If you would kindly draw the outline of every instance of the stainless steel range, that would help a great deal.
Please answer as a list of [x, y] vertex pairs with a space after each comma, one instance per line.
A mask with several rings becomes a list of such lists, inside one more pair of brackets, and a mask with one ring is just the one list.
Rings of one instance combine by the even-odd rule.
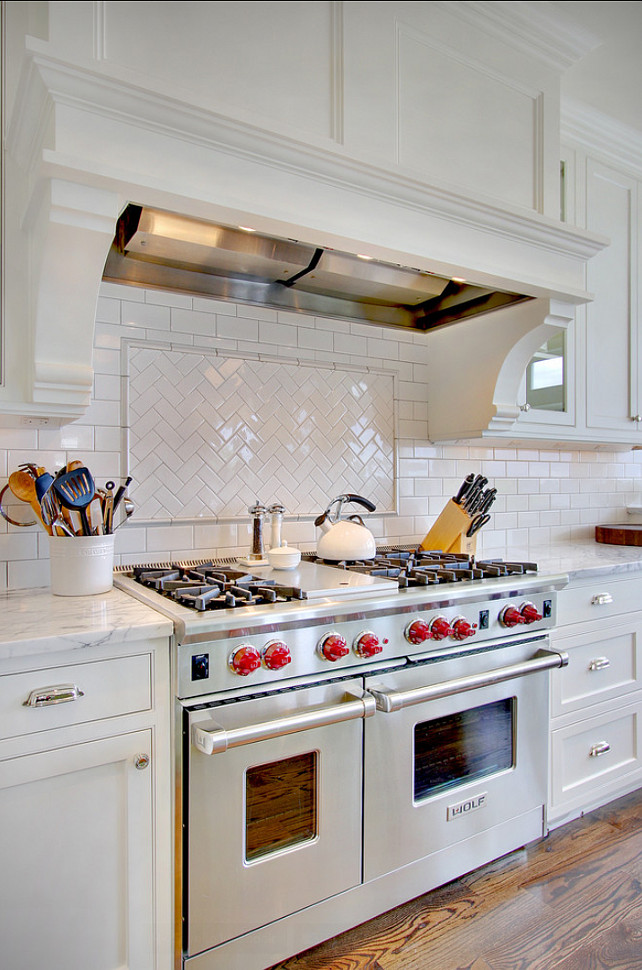
[[534, 564], [481, 562], [463, 555], [446, 557], [400, 549], [379, 555], [374, 562], [334, 565], [304, 560], [294, 571], [243, 567], [232, 561], [137, 567], [117, 574], [116, 585], [169, 616], [175, 623], [173, 662], [176, 700], [177, 777], [176, 830], [177, 900], [176, 966], [197, 970], [260, 970], [543, 835], [547, 774], [548, 670], [566, 664], [565, 656], [549, 649], [549, 631], [555, 624], [556, 590], [567, 583], [566, 575], [540, 576]]

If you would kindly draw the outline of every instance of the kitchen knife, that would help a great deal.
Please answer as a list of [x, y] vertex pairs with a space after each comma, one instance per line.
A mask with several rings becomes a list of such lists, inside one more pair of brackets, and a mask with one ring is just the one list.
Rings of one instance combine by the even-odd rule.
[[470, 473], [463, 481], [457, 493], [453, 498], [453, 501], [457, 504], [461, 505], [463, 500], [470, 490], [471, 489], [475, 479], [474, 473]]

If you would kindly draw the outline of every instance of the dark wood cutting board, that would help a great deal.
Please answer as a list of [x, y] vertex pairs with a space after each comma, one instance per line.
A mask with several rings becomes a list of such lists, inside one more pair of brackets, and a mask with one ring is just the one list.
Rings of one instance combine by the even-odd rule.
[[620, 545], [637, 546], [642, 546], [642, 524], [632, 524], [625, 523], [620, 524], [597, 526], [595, 532], [595, 537], [597, 542]]

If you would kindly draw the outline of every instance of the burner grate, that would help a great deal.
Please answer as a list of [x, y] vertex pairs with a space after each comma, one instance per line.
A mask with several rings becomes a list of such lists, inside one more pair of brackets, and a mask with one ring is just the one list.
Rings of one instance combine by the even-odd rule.
[[272, 580], [262, 579], [246, 572], [223, 566], [219, 563], [209, 562], [200, 565], [196, 568], [187, 568], [174, 564], [164, 568], [134, 567], [134, 578], [140, 583], [151, 588], [183, 605], [200, 612], [257, 605], [283, 603], [306, 598], [306, 593], [299, 588], [280, 584]]

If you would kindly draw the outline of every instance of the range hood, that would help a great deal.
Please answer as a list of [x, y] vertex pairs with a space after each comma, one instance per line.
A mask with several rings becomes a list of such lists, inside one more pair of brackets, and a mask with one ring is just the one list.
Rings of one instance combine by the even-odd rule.
[[251, 228], [226, 226], [130, 203], [120, 217], [102, 277], [107, 281], [177, 291], [217, 298], [381, 325], [425, 331], [529, 299], [526, 295], [483, 287], [405, 266], [375, 260], [367, 256], [323, 248], [294, 239], [284, 239], [258, 233]]

